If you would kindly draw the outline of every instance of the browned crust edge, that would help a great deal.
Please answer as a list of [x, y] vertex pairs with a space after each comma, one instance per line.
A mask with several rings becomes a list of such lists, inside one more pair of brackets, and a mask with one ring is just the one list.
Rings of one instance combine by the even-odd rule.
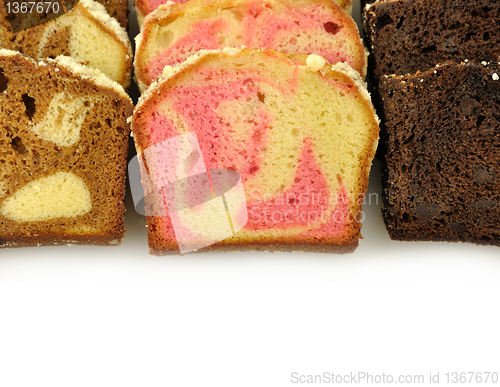
[[[116, 234], [88, 236], [56, 235], [51, 235], [25, 236], [21, 237], [15, 236], [11, 238], [3, 236], [0, 240], [0, 248], [38, 247], [43, 246], [70, 245], [85, 245], [108, 246], [112, 246], [119, 245], [123, 238], [126, 229], [122, 229], [122, 231]], [[109, 243], [115, 241], [117, 243]]]
[[[358, 239], [353, 239], [350, 244], [341, 246], [337, 245], [330, 245], [299, 243], [292, 243], [288, 244], [284, 243], [236, 243], [231, 245], [222, 243], [218, 243], [193, 252], [187, 254], [196, 253], [209, 253], [232, 252], [287, 252], [291, 253], [296, 252], [308, 252], [332, 254], [348, 254], [353, 253], [358, 246]], [[158, 250], [154, 248], [150, 248], [150, 254], [159, 256], [166, 255], [180, 255], [178, 248], [173, 248], [170, 250]]]

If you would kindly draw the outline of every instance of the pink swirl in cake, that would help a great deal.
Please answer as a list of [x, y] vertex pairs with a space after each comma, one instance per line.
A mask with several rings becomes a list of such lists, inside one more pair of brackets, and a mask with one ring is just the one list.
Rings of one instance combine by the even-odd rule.
[[[359, 213], [362, 205], [356, 199], [366, 191], [368, 171], [378, 136], [378, 125], [376, 117], [360, 81], [351, 79], [345, 71], [333, 70], [326, 64], [320, 72], [311, 70], [306, 64], [308, 57], [296, 55], [290, 58], [272, 51], [246, 50], [207, 53], [168, 77], [160, 78], [141, 98], [133, 117], [134, 138], [139, 152], [167, 139], [190, 132], [196, 133], [206, 169], [231, 169], [240, 173], [247, 198], [248, 221], [241, 231], [213, 247], [223, 249], [244, 246], [291, 250], [352, 251], [359, 236]], [[150, 245], [155, 254], [176, 251], [169, 217], [148, 217]], [[213, 227], [207, 219], [207, 227]], [[357, 73], [350, 69], [351, 76]]]
[[[158, 8], [162, 5], [166, 4], [170, 1], [174, 3], [184, 3], [188, 1], [188, 0], [135, 0], [134, 2], [135, 4], [137, 17], [138, 19], [139, 25], [142, 25], [144, 19], [148, 14], [152, 12]], [[352, 0], [333, 0], [338, 4], [350, 14], [352, 10]]]
[[320, 55], [331, 63], [345, 62], [364, 76], [366, 72], [366, 55], [355, 21], [336, 4], [329, 0], [293, 0], [235, 0], [192, 0], [186, 4], [161, 7], [146, 18], [138, 45], [135, 63], [137, 77], [141, 84], [147, 86], [160, 74], [165, 66], [180, 63], [193, 54], [202, 49], [221, 49], [225, 47], [239, 48], [243, 46], [255, 48], [266, 48], [289, 54], [299, 53]]

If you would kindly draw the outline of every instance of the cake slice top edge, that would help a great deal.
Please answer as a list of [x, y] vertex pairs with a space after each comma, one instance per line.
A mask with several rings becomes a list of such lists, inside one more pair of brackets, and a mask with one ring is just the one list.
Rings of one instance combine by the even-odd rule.
[[107, 27], [116, 34], [116, 35], [127, 47], [129, 51], [129, 55], [133, 54], [130, 41], [127, 32], [114, 17], [110, 16], [103, 5], [93, 0], [78, 0], [91, 14], [93, 16]]
[[[20, 52], [6, 49], [2, 48], [0, 50], [0, 56], [4, 57], [8, 57], [13, 56], [22, 55]], [[28, 57], [26, 58], [33, 60], [31, 61], [35, 62], [32, 58]]]
[[380, 120], [377, 115], [373, 106], [370, 92], [368, 90], [366, 81], [362, 78], [358, 71], [352, 68], [348, 63], [342, 62], [338, 62], [330, 65], [330, 71], [334, 70], [343, 73], [352, 79], [359, 90], [362, 96], [368, 101], [374, 112], [377, 122], [380, 123]]
[[158, 19], [162, 18], [167, 17], [171, 14], [173, 9], [181, 7], [183, 3], [177, 3], [173, 1], [169, 1], [167, 2], [159, 5], [159, 7], [149, 13], [144, 17], [143, 21], [143, 25], [148, 22], [152, 19]]
[[437, 64], [425, 70], [420, 70], [416, 72], [412, 73], [400, 74], [384, 74], [381, 78], [380, 83], [385, 79], [390, 79], [403, 80], [406, 78], [415, 78], [427, 76], [437, 71], [441, 68], [453, 66], [480, 66], [487, 70], [491, 73], [493, 80], [500, 80], [499, 68], [500, 70], [500, 62], [492, 61], [481, 61], [475, 60], [465, 59], [459, 62], [450, 60]]
[[136, 105], [136, 110], [139, 110], [144, 102], [153, 94], [154, 94], [162, 83], [175, 75], [184, 69], [189, 67], [208, 55], [220, 54], [222, 53], [230, 55], [236, 55], [245, 49], [227, 48], [227, 47], [221, 50], [201, 50], [190, 56], [184, 61], [173, 66], [167, 65], [160, 76], [148, 86], [143, 91]]
[[14, 57], [18, 56], [39, 66], [50, 64], [60, 68], [64, 68], [76, 76], [82, 79], [90, 80], [99, 86], [111, 89], [118, 93], [122, 97], [133, 103], [131, 99], [120, 84], [112, 80], [101, 71], [100, 70], [91, 68], [80, 63], [76, 60], [67, 56], [58, 56], [54, 59], [49, 58], [42, 60], [36, 61], [30, 57], [19, 52], [5, 49], [0, 49], [0, 57]]
[[340, 72], [352, 79], [361, 94], [369, 104], [375, 116], [378, 123], [381, 123], [373, 106], [372, 100], [365, 81], [358, 72], [348, 64], [343, 62], [338, 62], [334, 64], [330, 64], [327, 60], [320, 56], [315, 54], [305, 55], [307, 54], [285, 54], [266, 49], [250, 49], [245, 47], [239, 48], [229, 48], [227, 47], [220, 50], [201, 50], [190, 56], [185, 61], [172, 66], [165, 66], [161, 75], [146, 88], [141, 95], [136, 105], [135, 111], [140, 110], [145, 101], [153, 94], [157, 92], [161, 84], [170, 78], [199, 61], [206, 56], [223, 54], [233, 56], [245, 51], [250, 52], [254, 51], [263, 52], [269, 52], [278, 57], [292, 62], [291, 58], [302, 58], [303, 64], [293, 63], [296, 65], [306, 67], [311, 71], [318, 71], [324, 76], [327, 72], [334, 71]]
[[156, 9], [152, 11], [148, 11], [145, 7], [145, 5], [143, 1], [134, 1], [134, 5], [136, 10], [136, 15], [137, 13], [139, 28], [143, 24], [146, 18], [152, 13], [158, 10], [158, 8], [162, 8], [165, 9], [175, 4], [178, 4], [174, 1], [168, 0], [168, 1], [164, 3], [159, 5]]
[[76, 75], [82, 78], [92, 80], [97, 85], [112, 89], [132, 103], [130, 96], [125, 91], [122, 85], [110, 78], [98, 69], [91, 68], [82, 64], [73, 58], [68, 56], [59, 55], [54, 59], [46, 58], [47, 63], [52, 63], [69, 70]]

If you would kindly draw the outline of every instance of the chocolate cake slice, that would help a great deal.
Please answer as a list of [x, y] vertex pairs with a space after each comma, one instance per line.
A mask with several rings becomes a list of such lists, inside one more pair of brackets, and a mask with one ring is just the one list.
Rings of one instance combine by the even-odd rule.
[[449, 60], [457, 62], [467, 59], [500, 61], [500, 0], [393, 0], [391, 1], [377, 1], [365, 8], [363, 16], [368, 47], [371, 52], [369, 66], [376, 84], [384, 74], [394, 74], [401, 75], [427, 70], [435, 65]]
[[500, 246], [500, 69], [497, 63], [476, 63], [465, 61], [460, 64], [450, 62], [412, 75], [383, 77], [380, 84], [380, 93], [382, 97], [382, 112], [385, 118], [385, 131], [387, 151], [384, 162], [383, 184], [384, 216], [387, 228], [392, 239], [401, 240], [458, 241]]

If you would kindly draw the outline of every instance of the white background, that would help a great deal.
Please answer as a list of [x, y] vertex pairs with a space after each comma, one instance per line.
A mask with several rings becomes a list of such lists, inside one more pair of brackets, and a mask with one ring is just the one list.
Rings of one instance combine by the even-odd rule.
[[[262, 253], [196, 254], [180, 257], [156, 257], [148, 255], [145, 219], [135, 213], [129, 201], [126, 216], [127, 233], [123, 245], [116, 247], [50, 247], [0, 250], [0, 386], [167, 386], [268, 387], [293, 386], [291, 373], [306, 374], [365, 372], [375, 375], [424, 375], [439, 372], [441, 385], [446, 385], [445, 372], [500, 372], [500, 342], [499, 293], [500, 253], [499, 248], [447, 243], [404, 243], [390, 241], [381, 218], [380, 204], [374, 201], [365, 207], [366, 219], [362, 231], [364, 238], [354, 254], [341, 256], [303, 253]], [[368, 192], [380, 193], [379, 164], [375, 163]]]

